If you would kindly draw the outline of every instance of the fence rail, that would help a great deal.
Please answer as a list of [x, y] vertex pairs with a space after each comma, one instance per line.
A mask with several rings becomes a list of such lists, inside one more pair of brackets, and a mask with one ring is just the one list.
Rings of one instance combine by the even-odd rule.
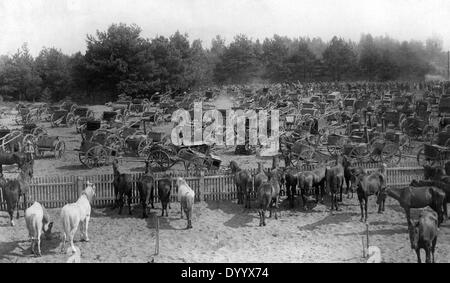
[[[38, 201], [48, 208], [59, 208], [68, 203], [75, 202], [84, 186], [85, 186], [87, 179], [96, 185], [96, 194], [93, 200], [93, 207], [104, 207], [113, 204], [115, 198], [112, 184], [113, 178], [113, 174], [98, 175], [81, 177], [75, 176], [49, 176], [33, 178], [30, 184], [29, 201]], [[233, 176], [228, 172], [189, 172], [177, 171], [179, 172], [161, 173], [155, 173], [155, 188], [158, 182], [163, 179], [168, 179], [172, 182], [171, 201], [176, 202], [177, 198], [176, 177], [183, 177], [191, 188], [196, 192], [196, 201], [209, 201], [232, 200], [237, 199], [237, 191], [233, 180]], [[409, 185], [413, 179], [419, 180], [423, 178], [423, 167], [403, 167], [399, 168], [387, 168], [387, 182], [389, 186], [398, 187]], [[138, 180], [143, 173], [130, 173], [132, 181], [132, 203], [135, 204], [139, 202], [139, 198], [136, 186]], [[360, 166], [371, 172], [380, 166], [376, 164], [355, 164], [355, 166]], [[0, 210], [6, 210], [6, 203], [1, 189], [0, 192]], [[305, 166], [299, 170], [305, 171], [314, 169], [314, 166]], [[257, 169], [250, 169], [249, 171], [253, 176], [257, 171]], [[155, 189], [155, 202], [157, 200], [157, 189]], [[214, 175], [214, 173], [222, 173], [219, 175]]]

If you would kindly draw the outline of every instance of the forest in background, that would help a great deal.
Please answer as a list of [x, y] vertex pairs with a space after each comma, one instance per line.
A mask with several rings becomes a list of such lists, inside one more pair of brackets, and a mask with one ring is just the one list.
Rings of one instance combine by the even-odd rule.
[[328, 43], [319, 38], [298, 37], [292, 38], [277, 35], [263, 40], [254, 40], [243, 34], [236, 35], [232, 41], [228, 43], [219, 35], [212, 39], [210, 48], [205, 48], [200, 40], [190, 40], [187, 34], [177, 32], [169, 37], [159, 36], [150, 39], [141, 37], [142, 30], [139, 26], [120, 23], [111, 25], [106, 31], [97, 31], [95, 35], [87, 35], [85, 53], [65, 54], [55, 47], [44, 47], [35, 58], [30, 55], [26, 42], [12, 55], [0, 55], [0, 95], [14, 100], [28, 100], [57, 101], [69, 97], [77, 101], [101, 102], [115, 100], [120, 93], [134, 97], [147, 96], [157, 92], [175, 91], [179, 93], [200, 88], [233, 84], [332, 81], [369, 81], [424, 80], [427, 75], [446, 77], [447, 67], [447, 53], [443, 51], [443, 40], [435, 36], [424, 41], [399, 41], [387, 36], [374, 37], [369, 34], [362, 34], [358, 43], [335, 36]]

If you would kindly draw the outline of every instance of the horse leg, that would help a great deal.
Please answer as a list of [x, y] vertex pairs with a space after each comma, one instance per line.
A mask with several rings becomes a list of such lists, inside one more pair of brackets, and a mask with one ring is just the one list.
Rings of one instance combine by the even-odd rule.
[[431, 252], [432, 254], [432, 262], [435, 263], [435, 259], [434, 256], [435, 252], [436, 240], [437, 242], [437, 238], [436, 236], [432, 242]]
[[123, 193], [120, 193], [119, 196], [118, 205], [119, 203], [119, 210], [118, 214], [120, 215], [122, 212], [123, 205], [124, 203], [124, 199], [123, 201], [124, 196]]
[[154, 187], [152, 184], [151, 193], [150, 191], [150, 196], [151, 208], [154, 209]]
[[426, 257], [426, 263], [431, 263], [431, 253], [429, 245], [427, 243], [426, 249], [425, 247]]
[[180, 219], [183, 219], [183, 206], [181, 202], [180, 205]]
[[364, 216], [363, 203], [363, 199], [359, 197], [360, 208], [361, 212], [361, 220], [359, 221], [363, 222], [364, 220]]
[[364, 206], [365, 214], [365, 218], [364, 222], [367, 222], [368, 214], [367, 216], [368, 206], [368, 198], [369, 197], [365, 196], [364, 201], [365, 201]]
[[36, 256], [40, 257], [41, 256], [40, 241], [41, 235], [41, 231], [37, 231], [37, 237], [36, 241], [37, 247], [37, 251]]
[[77, 252], [76, 251], [75, 247], [73, 242], [75, 234], [76, 234], [77, 227], [75, 228], [74, 229], [70, 231], [69, 237], [70, 243], [72, 250], [73, 253]]
[[261, 227], [262, 225], [263, 227], [262, 222], [263, 224], [262, 217], [262, 210], [261, 208], [258, 212], [258, 213], [260, 220], [259, 226]]
[[19, 211], [20, 209], [19, 210], [20, 205], [19, 207], [20, 203], [20, 195], [19, 195], [16, 206], [17, 211], [16, 216], [17, 219], [19, 219], [20, 215]]
[[277, 214], [278, 210], [278, 204], [279, 198], [278, 195], [275, 199], [275, 220], [279, 219], [278, 218]]
[[170, 204], [170, 199], [169, 197], [168, 204], [168, 208], [167, 210], [167, 205], [165, 211], [166, 211], [166, 215], [168, 218], [168, 209], [171, 209]]
[[129, 211], [129, 215], [132, 215], [131, 202], [131, 198], [132, 196], [131, 191], [129, 194], [128, 192], [127, 199]]
[[86, 216], [86, 218], [83, 226], [84, 230], [84, 241], [89, 242], [88, 231], [88, 226], [90, 218], [90, 216]]
[[63, 234], [63, 238], [61, 244], [61, 253], [65, 253], [65, 248], [67, 237], [66, 233], [65, 232], [61, 233]]

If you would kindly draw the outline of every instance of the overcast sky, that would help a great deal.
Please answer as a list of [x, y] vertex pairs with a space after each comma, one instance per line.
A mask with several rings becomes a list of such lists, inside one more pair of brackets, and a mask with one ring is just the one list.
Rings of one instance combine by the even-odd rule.
[[442, 36], [445, 50], [450, 49], [450, 1], [444, 0], [219, 0], [0, 0], [0, 54], [12, 54], [26, 41], [33, 55], [37, 54], [42, 47], [56, 47], [69, 54], [79, 51], [85, 52], [86, 34], [94, 34], [96, 30], [106, 30], [111, 23], [135, 23], [143, 29], [142, 36], [150, 38], [159, 35], [169, 36], [177, 30], [188, 33], [190, 40], [200, 38], [205, 46], [209, 46], [212, 38], [218, 34], [223, 35], [229, 43], [238, 32], [246, 34], [254, 39], [268, 37], [276, 34], [294, 37], [302, 36], [321, 37], [327, 41], [334, 35], [358, 41], [362, 33], [370, 33], [374, 35], [388, 35], [400, 40], [423, 40], [433, 35]]

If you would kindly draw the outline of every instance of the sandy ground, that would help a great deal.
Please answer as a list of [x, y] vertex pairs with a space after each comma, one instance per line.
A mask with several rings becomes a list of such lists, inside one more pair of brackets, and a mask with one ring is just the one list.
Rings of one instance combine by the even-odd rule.
[[[196, 203], [194, 209], [193, 229], [185, 231], [186, 219], [180, 220], [179, 204], [173, 203], [168, 217], [160, 217], [160, 254], [154, 257], [155, 243], [155, 227], [153, 214], [160, 215], [160, 207], [158, 203], [148, 219], [141, 219], [141, 207], [134, 207], [133, 215], [117, 215], [117, 210], [106, 209], [94, 209], [89, 227], [90, 242], [79, 242], [80, 232], [75, 236], [76, 246], [80, 247], [82, 255], [82, 262], [147, 262], [153, 259], [157, 262], [285, 262], [363, 262], [361, 238], [365, 235], [365, 225], [360, 222], [359, 206], [356, 199], [344, 200], [343, 210], [333, 215], [322, 205], [316, 207], [310, 212], [286, 209], [283, 202], [278, 220], [268, 219], [266, 227], [259, 227], [259, 220], [256, 210], [244, 211], [242, 207], [233, 202], [220, 202]], [[375, 199], [371, 199], [369, 210], [370, 244], [381, 248], [383, 261], [388, 262], [416, 262], [415, 252], [411, 250], [404, 213], [394, 200], [388, 199], [384, 214], [376, 214]], [[58, 220], [60, 209], [51, 209], [50, 214], [55, 223], [52, 240], [42, 240], [42, 257], [36, 258], [31, 253], [22, 211], [15, 227], [9, 227], [6, 213], [0, 213], [0, 262], [65, 262], [68, 257], [59, 250], [61, 226]], [[440, 227], [436, 251], [436, 262], [450, 262], [450, 221]], [[417, 209], [412, 215], [417, 217]]]

